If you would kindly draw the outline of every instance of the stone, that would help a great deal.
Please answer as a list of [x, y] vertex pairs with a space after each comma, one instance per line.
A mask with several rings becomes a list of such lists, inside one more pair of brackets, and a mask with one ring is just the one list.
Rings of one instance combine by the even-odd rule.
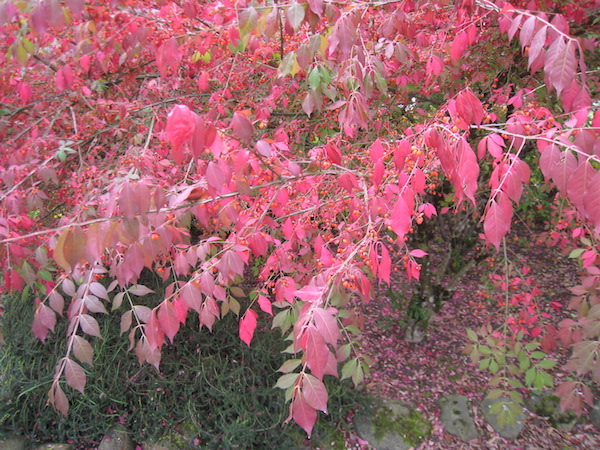
[[117, 428], [109, 431], [103, 438], [97, 450], [135, 450], [136, 446], [131, 437], [129, 433], [125, 430], [121, 428]]
[[595, 427], [600, 430], [600, 402], [596, 402], [598, 403], [594, 404], [590, 411], [590, 420]]
[[70, 444], [56, 443], [47, 443], [49, 444], [44, 444], [36, 447], [35, 449], [38, 450], [74, 450], [74, 446]]
[[552, 427], [565, 431], [571, 431], [577, 421], [577, 417], [574, 412], [570, 411], [563, 412], [560, 405], [560, 399], [558, 396], [551, 394], [537, 394], [533, 393], [529, 398], [525, 400], [525, 405], [530, 411], [539, 416], [548, 418], [548, 421]]
[[14, 436], [1, 440], [0, 441], [0, 450], [24, 450], [26, 447], [27, 439], [21, 436]]
[[454, 394], [440, 398], [439, 403], [441, 411], [441, 421], [447, 432], [456, 436], [466, 442], [470, 441], [479, 437], [476, 425], [471, 415], [469, 402], [466, 396]]
[[485, 398], [481, 405], [481, 408], [485, 419], [500, 436], [506, 439], [516, 439], [522, 430], [525, 424], [525, 415], [520, 404], [509, 398], [505, 397], [495, 399], [491, 399]]
[[431, 426], [419, 411], [401, 402], [392, 399], [378, 398], [371, 409], [360, 413], [355, 417], [354, 426], [359, 436], [366, 441], [376, 450], [405, 450], [416, 447], [431, 434]]

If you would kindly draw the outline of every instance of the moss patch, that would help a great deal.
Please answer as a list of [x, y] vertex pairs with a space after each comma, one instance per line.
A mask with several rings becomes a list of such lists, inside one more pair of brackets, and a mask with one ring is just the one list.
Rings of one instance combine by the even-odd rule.
[[377, 409], [373, 417], [374, 433], [376, 440], [380, 442], [387, 434], [396, 433], [401, 436], [406, 443], [411, 446], [416, 446], [429, 437], [431, 430], [431, 426], [419, 411], [413, 408], [406, 408], [409, 413], [400, 415], [396, 414], [387, 407], [383, 406]]

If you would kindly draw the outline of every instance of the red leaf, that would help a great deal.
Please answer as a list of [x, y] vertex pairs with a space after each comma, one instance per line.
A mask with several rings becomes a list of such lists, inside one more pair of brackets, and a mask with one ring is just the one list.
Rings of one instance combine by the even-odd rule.
[[325, 385], [318, 379], [310, 374], [305, 374], [302, 381], [302, 394], [307, 404], [316, 410], [320, 410], [327, 414], [327, 408], [328, 394]]
[[160, 349], [164, 343], [164, 334], [160, 328], [160, 325], [157, 316], [156, 309], [152, 309], [150, 314], [146, 323], [145, 329], [145, 334], [148, 346], [148, 351], [153, 351], [156, 349]]
[[257, 313], [251, 309], [248, 309], [240, 321], [239, 328], [239, 333], [240, 339], [244, 342], [249, 346], [253, 338], [254, 333], [257, 325]]
[[346, 172], [338, 177], [338, 184], [351, 194], [358, 186], [358, 182], [356, 176], [350, 172]]
[[179, 320], [177, 316], [177, 312], [173, 305], [170, 301], [164, 301], [160, 307], [157, 316], [158, 322], [160, 329], [169, 339], [173, 344], [173, 339], [179, 330], [181, 322]]

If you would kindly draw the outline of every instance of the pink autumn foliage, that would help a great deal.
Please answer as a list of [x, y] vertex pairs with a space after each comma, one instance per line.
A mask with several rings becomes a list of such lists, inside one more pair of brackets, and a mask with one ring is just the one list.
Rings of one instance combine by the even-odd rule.
[[[70, 406], [60, 380], [83, 394], [87, 382], [83, 365], [93, 363], [93, 340], [102, 338], [100, 315], [120, 314], [120, 330], [139, 361], [160, 368], [161, 352], [193, 314], [204, 333], [228, 313], [237, 315], [240, 339], [250, 347], [262, 320], [292, 339], [293, 364], [284, 363], [277, 385], [290, 401], [290, 417], [310, 435], [320, 413], [328, 413], [325, 377], [351, 378], [357, 385], [364, 379], [366, 363], [348, 339], [362, 327], [360, 304], [369, 303], [378, 288], [422, 280], [422, 264], [429, 259], [430, 248], [415, 243], [415, 231], [469, 209], [485, 248], [501, 250], [536, 170], [566, 203], [554, 244], [575, 247], [584, 274], [571, 302], [578, 319], [552, 328], [542, 341], [545, 349], [559, 342], [574, 346], [568, 369], [597, 381], [598, 360], [587, 358], [597, 337], [600, 212], [600, 113], [594, 111], [597, 74], [585, 64], [597, 49], [597, 41], [573, 33], [588, 26], [594, 1], [573, 2], [558, 14], [559, 2], [514, 1], [400, 2], [385, 3], [308, 1], [258, 7], [248, 2], [140, 2], [140, 9], [116, 2], [48, 1], [20, 3], [8, 0], [0, 5], [2, 96], [1, 160], [0, 235], [5, 290], [35, 289], [33, 333], [44, 342], [60, 320], [68, 320], [68, 347], [58, 366], [48, 394], [54, 408], [66, 415]], [[574, 383], [559, 385], [564, 404], [582, 409], [589, 396]], [[144, 271], [151, 271], [164, 283], [163, 296], [151, 307], [145, 298], [155, 292], [141, 281]], [[527, 337], [538, 338], [543, 330], [532, 326]], [[521, 319], [533, 321], [535, 314], [528, 311]]]

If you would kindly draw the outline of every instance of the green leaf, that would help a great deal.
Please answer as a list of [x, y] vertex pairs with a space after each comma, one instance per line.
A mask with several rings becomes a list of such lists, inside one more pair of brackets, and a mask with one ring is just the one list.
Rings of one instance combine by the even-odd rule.
[[521, 371], [525, 371], [529, 369], [531, 365], [530, 360], [525, 358], [521, 360], [520, 363], [519, 367]]
[[283, 375], [278, 379], [278, 380], [275, 386], [276, 388], [285, 389], [289, 388], [289, 387], [293, 386], [297, 379], [300, 374], [296, 373], [291, 373]]
[[577, 259], [581, 257], [581, 256], [585, 251], [585, 249], [575, 249], [570, 252], [568, 257], [572, 259]]
[[531, 356], [532, 358], [537, 359], [541, 359], [546, 357], [547, 356], [546, 353], [540, 351], [536, 351], [531, 354]]
[[488, 355], [492, 354], [492, 352], [491, 350], [488, 346], [482, 345], [480, 347], [479, 345], [479, 350], [482, 354], [486, 354]]
[[515, 378], [508, 378], [507, 381], [513, 388], [523, 388], [525, 387], [520, 380], [519, 380]]
[[479, 370], [486, 370], [489, 368], [491, 360], [491, 358], [486, 358], [482, 360], [481, 360], [479, 364]]
[[556, 361], [548, 360], [542, 360], [537, 364], [538, 366], [539, 367], [543, 369], [550, 369], [556, 366], [557, 362]]
[[287, 16], [289, 23], [296, 32], [301, 24], [305, 16], [305, 12], [304, 8], [301, 4], [297, 3], [293, 3], [287, 10]]
[[341, 379], [344, 380], [344, 379], [352, 377], [358, 367], [358, 360], [359, 359], [355, 358], [348, 361], [343, 365], [342, 370], [342, 374]]
[[472, 340], [470, 341], [478, 342], [479, 339], [476, 333], [471, 329], [467, 329], [466, 331], [468, 339]]
[[494, 390], [490, 391], [486, 397], [486, 398], [490, 400], [494, 400], [499, 398], [503, 395], [504, 391], [501, 389], [492, 389]]
[[293, 371], [294, 370], [301, 364], [302, 360], [300, 359], [291, 359], [286, 361], [285, 361], [277, 371], [286, 374]]
[[526, 372], [525, 376], [525, 380], [526, 384], [530, 386], [533, 385], [534, 382], [536, 378], [536, 371], [535, 367], [532, 367]]
[[552, 387], [554, 386], [554, 382], [553, 378], [549, 373], [538, 371], [538, 378], [540, 379], [540, 383], [544, 386], [541, 387]]
[[497, 360], [493, 360], [490, 362], [489, 369], [492, 374], [496, 374], [497, 373], [499, 369], [499, 364], [495, 361]]
[[308, 77], [308, 81], [309, 85], [312, 90], [316, 90], [320, 87], [321, 81], [321, 76], [318, 67], [314, 67], [311, 71]]

